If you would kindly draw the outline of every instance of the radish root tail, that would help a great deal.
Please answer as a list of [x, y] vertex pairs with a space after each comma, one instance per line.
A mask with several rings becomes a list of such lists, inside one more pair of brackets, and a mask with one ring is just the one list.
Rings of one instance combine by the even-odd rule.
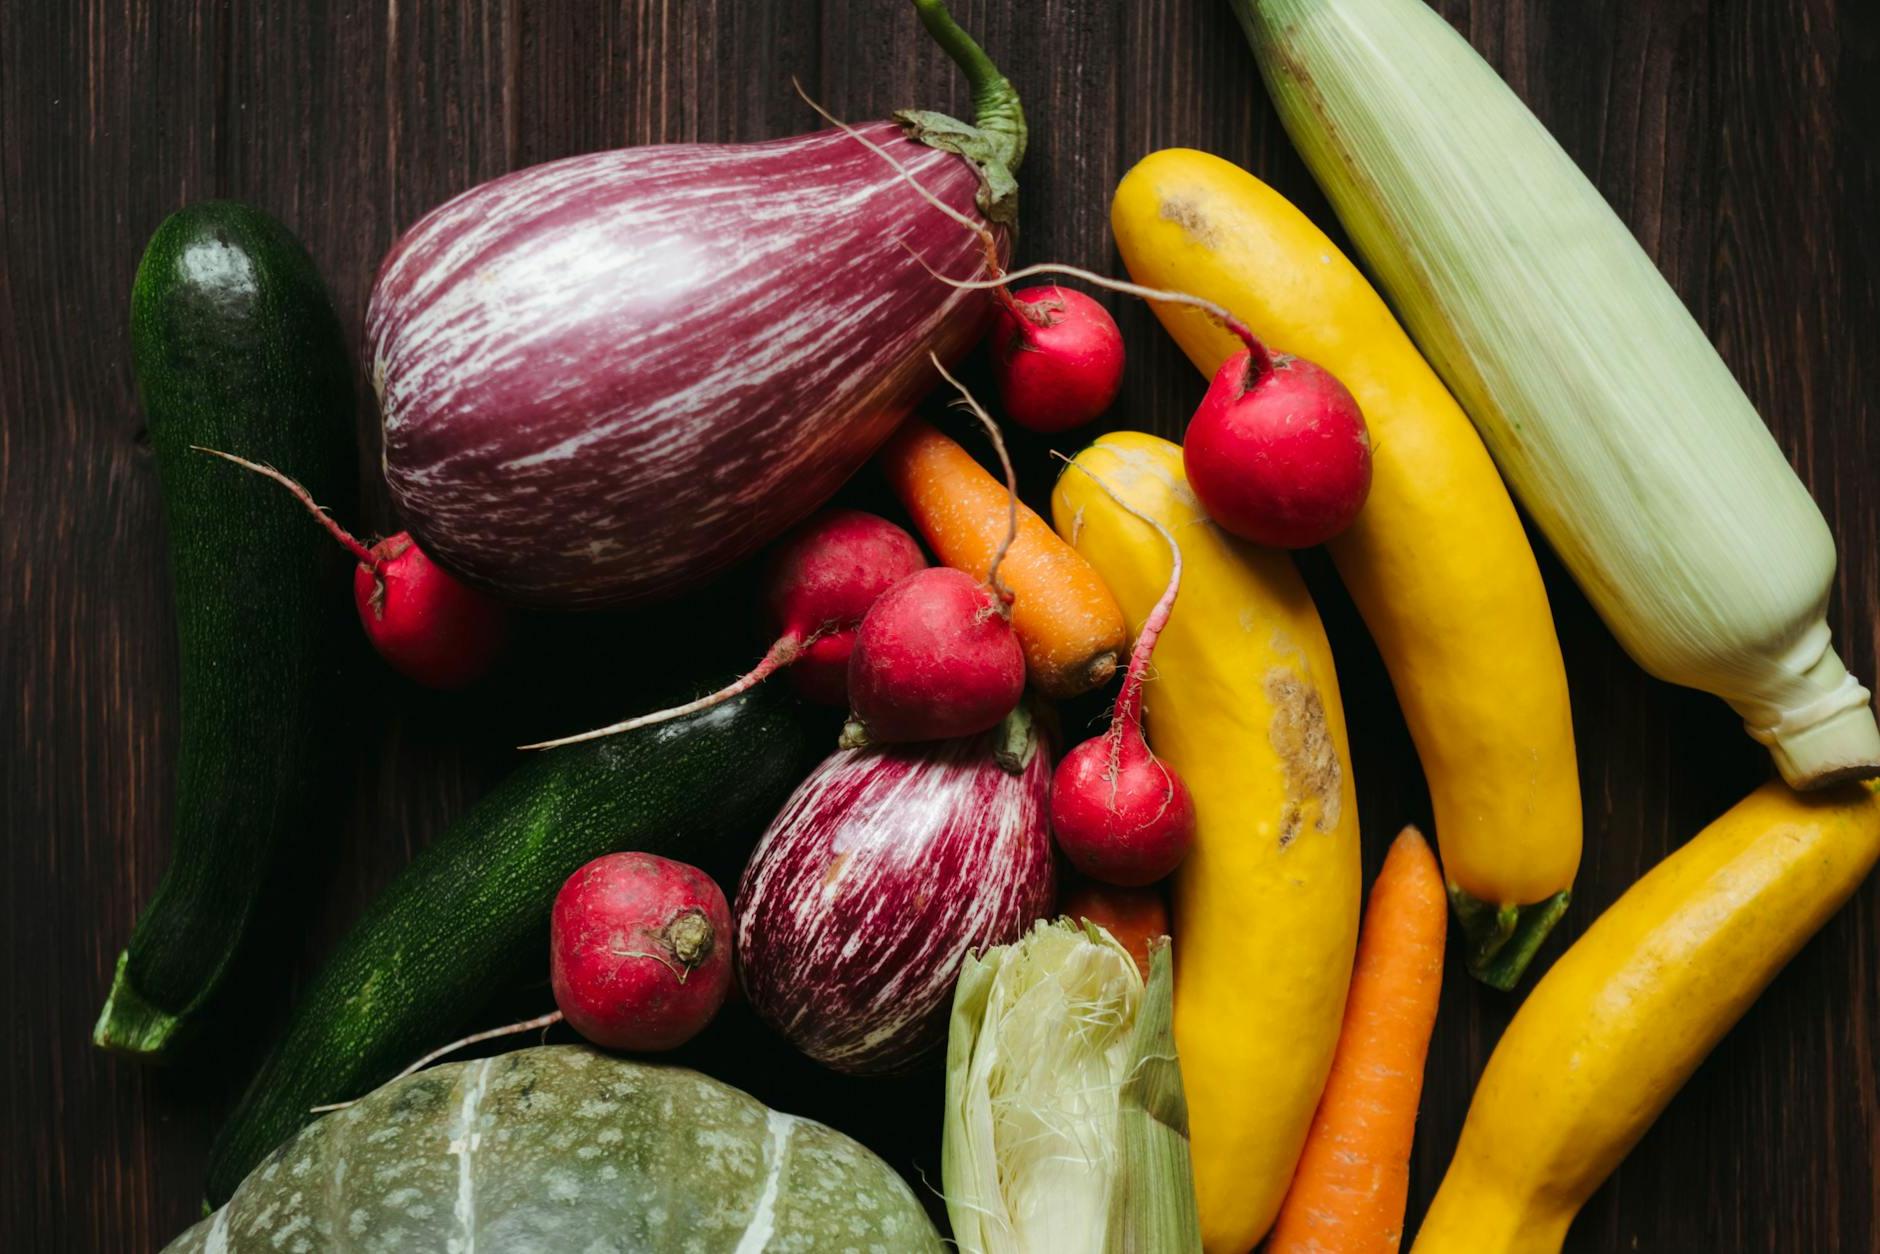
[[[930, 204], [977, 237], [985, 253], [985, 270], [997, 279], [1006, 273], [999, 258], [996, 238], [986, 226], [944, 202], [920, 181], [895, 157], [879, 145], [860, 134], [855, 127], [837, 118], [807, 93], [799, 81], [793, 75], [792, 84], [799, 97], [818, 115], [882, 159]], [[999, 281], [989, 285], [1002, 303], [1019, 318], [1027, 320], [1033, 318]], [[896, 240], [921, 264], [940, 277], [904, 240]]]
[[786, 635], [774, 642], [762, 660], [748, 673], [721, 689], [681, 705], [634, 717], [603, 727], [560, 738], [518, 746], [521, 751], [545, 750], [612, 736], [685, 717], [729, 700], [749, 690], [778, 670], [793, 663], [808, 647], [826, 634], [828, 628], [820, 628], [806, 637]]
[[1152, 302], [1177, 304], [1197, 309], [1213, 319], [1247, 347], [1255, 375], [1263, 375], [1274, 367], [1271, 352], [1246, 324], [1224, 307], [1205, 298], [1182, 292], [1148, 287], [1123, 280], [1113, 279], [1079, 267], [1054, 263], [1039, 263], [984, 279], [960, 280], [940, 273], [915, 254], [931, 275], [941, 282], [962, 290], [985, 290], [1026, 278], [1053, 275], [1070, 276], [1104, 289], [1135, 296]]
[[1073, 459], [1054, 453], [1061, 460], [1090, 479], [1122, 509], [1157, 532], [1169, 548], [1172, 564], [1169, 579], [1161, 596], [1152, 608], [1137, 636], [1112, 715], [1111, 726], [1114, 753], [1119, 751], [1122, 724], [1140, 726], [1143, 686], [1156, 642], [1170, 617], [1180, 589], [1183, 566], [1182, 550], [1175, 536], [1161, 521], [1145, 513], [1124, 499], [1104, 478]]
[[274, 481], [287, 489], [321, 524], [327, 531], [345, 547], [364, 565], [376, 575], [378, 571], [378, 560], [366, 546], [333, 519], [304, 486], [275, 468], [206, 446], [190, 445], [190, 449], [219, 458]]
[[[563, 1020], [562, 1012], [557, 1010], [536, 1018], [483, 1031], [466, 1036], [440, 1047], [423, 1056], [386, 1081], [387, 1084], [406, 1078], [446, 1055], [475, 1044], [539, 1028], [544, 1030]], [[359, 1098], [347, 1101], [310, 1107], [311, 1113], [322, 1114], [345, 1109], [355, 1104]]]
[[1015, 469], [998, 425], [965, 387], [947, 370], [936, 354], [930, 352], [930, 359], [940, 375], [960, 394], [956, 406], [969, 410], [980, 422], [992, 442], [1004, 472], [1008, 496], [1008, 525], [1006, 534], [992, 558], [986, 580], [994, 589], [1002, 606], [1009, 608], [1015, 595], [999, 576], [999, 568], [1015, 540], [1018, 526], [1018, 495]]

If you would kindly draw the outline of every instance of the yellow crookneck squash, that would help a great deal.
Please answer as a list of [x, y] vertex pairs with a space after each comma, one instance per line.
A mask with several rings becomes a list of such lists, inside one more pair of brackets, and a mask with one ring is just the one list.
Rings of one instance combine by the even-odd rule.
[[[1346, 384], [1365, 414], [1374, 446], [1374, 481], [1361, 516], [1328, 547], [1383, 656], [1425, 771], [1450, 895], [1469, 940], [1468, 969], [1494, 986], [1510, 988], [1566, 906], [1581, 854], [1581, 803], [1564, 668], [1540, 572], [1514, 506], [1476, 431], [1365, 278], [1303, 213], [1251, 174], [1206, 153], [1175, 148], [1148, 155], [1121, 180], [1112, 205], [1112, 228], [1127, 269], [1138, 283], [1200, 295], [1228, 308], [1273, 348], [1315, 361]], [[1197, 367], [1209, 377], [1241, 344], [1194, 308], [1162, 303], [1155, 311]]]
[[1758, 789], [1649, 872], [1611, 906], [1535, 985], [1495, 1049], [1473, 1098], [1455, 1155], [1416, 1239], [1412, 1254], [1557, 1254], [1575, 1214], [1636, 1143], [1704, 1058], [1786, 963], [1862, 883], [1880, 855], [1880, 801], [1871, 785], [1850, 785], [1800, 795], [1774, 781]]
[[1244, 1254], [1266, 1233], [1283, 1198], [1325, 1081], [1337, 1039], [1355, 946], [1361, 887], [1357, 819], [1344, 722], [1330, 650], [1309, 594], [1287, 555], [1236, 541], [1209, 523], [1186, 484], [1179, 447], [1151, 435], [1107, 434], [1077, 456], [1058, 481], [1051, 500], [1054, 526], [1100, 572], [1137, 630], [1167, 583], [1172, 559], [1164, 538], [1105, 491], [1168, 528], [1183, 549], [1184, 577], [1171, 619], [1159, 638], [1145, 692], [1147, 730], [1156, 753], [1180, 775], [1193, 795], [1198, 821], [1195, 846], [1174, 879], [1175, 1031], [1191, 1123], [1192, 1157], [1205, 1248], [1213, 1254]]

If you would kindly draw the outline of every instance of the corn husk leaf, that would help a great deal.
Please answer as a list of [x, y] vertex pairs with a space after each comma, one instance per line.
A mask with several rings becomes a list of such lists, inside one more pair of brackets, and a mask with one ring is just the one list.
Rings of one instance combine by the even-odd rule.
[[1107, 1254], [1157, 1254], [1201, 1248], [1198, 1212], [1192, 1183], [1188, 1115], [1172, 1024], [1172, 948], [1164, 937], [1151, 943], [1151, 967], [1132, 1035], [1128, 1073], [1119, 1099], [1120, 1137], [1126, 1169], [1112, 1193]]
[[955, 1239], [966, 1254], [1015, 1254], [1044, 1249], [1072, 1254], [1176, 1254], [1200, 1248], [1188, 1148], [1186, 1110], [1173, 1043], [1171, 982], [1167, 946], [1159, 947], [1146, 989], [1130, 954], [1099, 926], [1062, 921], [1039, 924], [1021, 941], [966, 960], [957, 986], [949, 1037], [942, 1176]]
[[1421, 0], [1232, 0], [1289, 134], [1414, 337], [1476, 424], [1503, 474], [1620, 642], [1648, 672], [1728, 699], [1792, 785], [1808, 786], [1880, 770], [1880, 736], [1867, 693], [1833, 652], [1823, 612], [1836, 561], [1833, 541], [1819, 510], [1708, 338], [1621, 220], [1534, 115], [1455, 30]]

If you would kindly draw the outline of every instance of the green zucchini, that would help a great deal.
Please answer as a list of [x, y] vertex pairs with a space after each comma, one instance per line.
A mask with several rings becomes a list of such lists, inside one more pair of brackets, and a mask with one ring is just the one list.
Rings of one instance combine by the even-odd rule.
[[146, 1059], [165, 1059], [180, 1045], [230, 967], [252, 922], [278, 855], [298, 839], [336, 788], [331, 772], [344, 691], [339, 671], [352, 639], [347, 557], [281, 488], [192, 448], [210, 446], [271, 464], [300, 481], [323, 503], [347, 506], [356, 490], [355, 387], [339, 323], [309, 255], [286, 228], [256, 208], [210, 201], [183, 209], [163, 222], [147, 245], [132, 291], [132, 356], [162, 491], [180, 654], [180, 721], [171, 863], [132, 932], [93, 1035], [97, 1045]]
[[691, 1070], [613, 1058], [582, 1046], [531, 1047], [488, 1059], [443, 1065], [388, 1084], [351, 1107], [316, 1121], [274, 1152], [239, 1188], [229, 1203], [166, 1246], [165, 1254], [422, 1250], [733, 1254], [746, 1250], [865, 1254], [941, 1254], [946, 1249], [907, 1183], [865, 1147], [824, 1125], [768, 1109], [749, 1095]]
[[616, 850], [642, 850], [733, 876], [765, 825], [810, 764], [810, 740], [803, 709], [774, 683], [691, 717], [532, 756], [411, 862], [372, 904], [298, 1000], [284, 1035], [242, 1098], [211, 1150], [206, 1188], [211, 1204], [221, 1205], [262, 1158], [313, 1117], [309, 1108], [361, 1096], [458, 1030], [502, 985], [547, 969], [547, 920], [554, 896], [566, 878], [591, 859]]

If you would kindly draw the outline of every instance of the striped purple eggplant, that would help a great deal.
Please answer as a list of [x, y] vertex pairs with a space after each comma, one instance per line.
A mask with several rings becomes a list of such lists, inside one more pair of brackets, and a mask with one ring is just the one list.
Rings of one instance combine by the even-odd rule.
[[1054, 904], [1053, 854], [1046, 817], [1051, 755], [1023, 706], [1004, 725], [985, 736], [913, 746], [839, 750], [800, 786], [763, 836], [744, 872], [733, 914], [738, 964], [747, 997], [760, 1016], [811, 1057], [839, 1071], [874, 1075], [905, 1069], [942, 1041], [955, 978], [967, 953], [1016, 939]]
[[[935, 379], [928, 353], [957, 360], [981, 337], [992, 311], [987, 293], [958, 291], [932, 276], [980, 277], [988, 260], [982, 227], [1006, 253], [1025, 129], [1015, 91], [936, 0], [914, 0], [924, 22], [973, 81], [975, 125], [928, 113], [760, 144], [654, 146], [574, 157], [520, 170], [467, 191], [414, 224], [384, 261], [367, 310], [367, 349], [383, 415], [385, 474], [396, 506], [425, 552], [465, 579], [517, 600], [560, 607], [646, 602], [692, 587], [757, 549], [818, 506], [877, 449]], [[954, 213], [940, 210], [895, 169], [889, 158]]]

